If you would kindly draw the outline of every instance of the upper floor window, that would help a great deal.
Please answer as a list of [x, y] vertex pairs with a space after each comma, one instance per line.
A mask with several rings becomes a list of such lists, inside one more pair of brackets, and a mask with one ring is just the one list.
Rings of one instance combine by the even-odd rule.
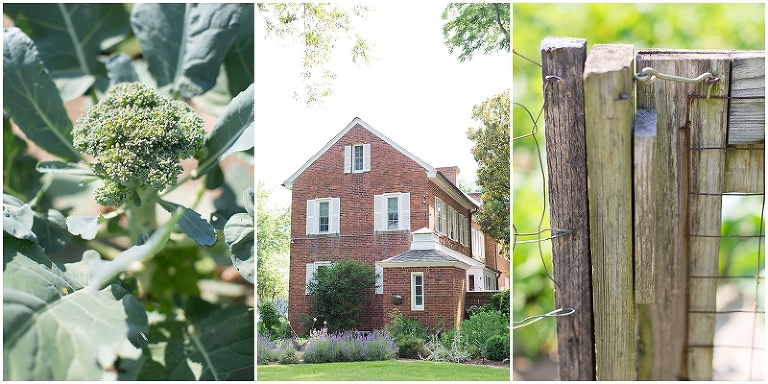
[[467, 218], [463, 215], [459, 214], [459, 238], [458, 240], [460, 244], [466, 246], [468, 245], [467, 240], [467, 232], [468, 222]]
[[452, 206], [449, 210], [449, 225], [448, 232], [449, 238], [455, 241], [458, 241], [459, 226], [458, 213]]
[[435, 226], [436, 232], [442, 234], [446, 234], [446, 205], [442, 200], [435, 196], [435, 217], [436, 221]]
[[372, 145], [360, 143], [349, 146], [345, 146], [344, 173], [357, 173], [370, 171], [371, 156], [370, 154]]
[[405, 230], [410, 229], [410, 193], [388, 193], [374, 196], [374, 231], [400, 230]]
[[319, 198], [321, 199], [307, 200], [306, 234], [318, 234], [339, 233], [340, 221], [340, 198]]
[[387, 197], [387, 213], [388, 217], [387, 222], [387, 229], [392, 230], [398, 229], [399, 225], [399, 197], [389, 196], [391, 197]]
[[330, 220], [330, 212], [329, 208], [330, 202], [328, 201], [320, 201], [318, 205], [319, 205], [318, 214], [318, 233], [325, 233], [329, 232]]
[[471, 232], [472, 256], [477, 259], [483, 261], [485, 260], [485, 243], [484, 234], [480, 231], [472, 227]]

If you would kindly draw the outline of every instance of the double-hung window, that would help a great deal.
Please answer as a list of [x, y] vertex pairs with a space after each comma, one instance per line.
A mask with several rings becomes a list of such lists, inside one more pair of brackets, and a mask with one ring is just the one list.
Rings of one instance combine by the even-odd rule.
[[458, 234], [459, 230], [458, 225], [458, 213], [452, 206], [449, 210], [449, 238], [455, 241], [459, 240], [458, 239]]
[[459, 214], [459, 243], [462, 245], [466, 246], [468, 245], [467, 240], [467, 230], [468, 222], [467, 218], [463, 215]]
[[306, 234], [331, 234], [340, 232], [340, 198], [320, 198], [307, 201]]
[[371, 145], [369, 144], [358, 143], [350, 146], [345, 146], [344, 169], [344, 173], [358, 173], [370, 171], [371, 161]]
[[330, 211], [329, 207], [330, 203], [329, 201], [319, 201], [318, 204], [318, 233], [328, 233], [330, 228]]
[[423, 272], [411, 272], [411, 310], [424, 310], [424, 276]]
[[435, 226], [436, 232], [442, 234], [446, 234], [446, 205], [442, 200], [435, 196], [435, 217], [436, 221]]
[[329, 261], [320, 261], [318, 262], [306, 263], [306, 290], [305, 294], [309, 295], [309, 284], [316, 280], [318, 274], [321, 269], [326, 268], [333, 266], [333, 262]]
[[385, 231], [410, 230], [410, 193], [387, 193], [374, 196], [374, 231]]

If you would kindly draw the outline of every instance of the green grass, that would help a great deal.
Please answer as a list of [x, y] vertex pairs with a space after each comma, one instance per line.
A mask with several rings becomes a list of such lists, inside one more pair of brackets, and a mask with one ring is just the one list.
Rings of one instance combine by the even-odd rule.
[[410, 362], [392, 360], [388, 361], [362, 362], [329, 363], [321, 364], [273, 365], [257, 365], [257, 381], [403, 381], [510, 381], [510, 369], [485, 367], [475, 365], [418, 361]]

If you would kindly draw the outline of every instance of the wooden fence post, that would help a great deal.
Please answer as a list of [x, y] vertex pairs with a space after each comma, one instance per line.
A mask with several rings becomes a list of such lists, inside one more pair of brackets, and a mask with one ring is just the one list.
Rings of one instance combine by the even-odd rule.
[[596, 376], [598, 380], [636, 380], [636, 367], [632, 240], [632, 128], [634, 113], [634, 54], [632, 45], [595, 45], [586, 61], [584, 74], [585, 114], [589, 192], [590, 236], [592, 268], [593, 303], [596, 357]]
[[542, 72], [544, 83], [545, 136], [546, 140], [549, 188], [550, 222], [554, 232], [573, 231], [569, 234], [552, 239], [553, 274], [557, 284], [555, 288], [555, 306], [559, 308], [570, 307], [576, 309], [573, 315], [557, 318], [558, 358], [559, 380], [595, 380], [595, 372], [591, 285], [591, 268], [589, 246], [589, 219], [587, 189], [586, 145], [584, 125], [584, 91], [582, 78], [586, 56], [586, 39], [548, 37], [541, 42]]

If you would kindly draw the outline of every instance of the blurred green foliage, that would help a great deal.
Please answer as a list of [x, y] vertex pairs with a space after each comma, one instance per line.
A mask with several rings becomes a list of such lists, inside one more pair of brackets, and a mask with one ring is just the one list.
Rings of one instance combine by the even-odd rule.
[[[586, 38], [588, 49], [599, 43], [632, 43], [636, 48], [715, 49], [765, 50], [765, 4], [537, 4], [513, 4], [513, 50], [540, 63], [540, 43], [545, 37], [553, 36]], [[549, 227], [547, 203], [539, 157], [546, 168], [546, 156], [544, 152], [543, 118], [540, 118], [536, 140], [531, 136], [513, 141], [513, 223], [516, 233], [530, 233]], [[513, 321], [548, 312], [554, 308], [553, 285], [545, 273], [544, 263], [550, 273], [552, 269], [550, 243], [545, 241], [541, 245], [543, 263], [537, 243], [519, 244], [513, 250]], [[530, 133], [542, 106], [542, 74], [539, 66], [517, 55], [513, 55], [513, 101], [524, 106], [513, 105], [513, 138]], [[556, 348], [555, 320], [547, 319], [532, 326], [513, 331], [514, 353], [532, 358]], [[757, 267], [757, 240], [724, 239], [721, 254], [722, 273], [753, 275]], [[724, 216], [724, 233], [754, 234], [760, 231], [760, 204], [749, 202], [749, 214], [745, 217]], [[755, 293], [753, 278], [748, 284], [742, 288]], [[745, 207], [725, 204], [739, 212], [747, 212]], [[529, 236], [515, 238], [518, 242], [537, 238]], [[540, 237], [546, 238], [551, 233], [545, 232]]]

